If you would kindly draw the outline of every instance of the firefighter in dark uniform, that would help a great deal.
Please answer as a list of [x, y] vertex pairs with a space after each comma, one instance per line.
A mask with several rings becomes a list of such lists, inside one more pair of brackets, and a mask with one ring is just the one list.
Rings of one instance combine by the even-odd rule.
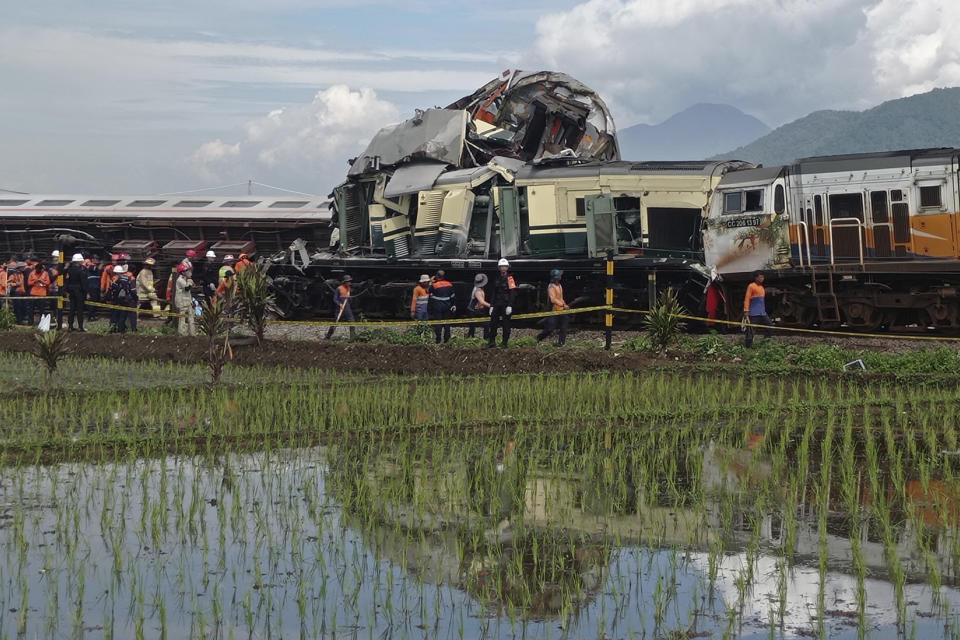
[[499, 273], [493, 282], [493, 294], [491, 302], [489, 333], [486, 348], [495, 347], [498, 327], [502, 324], [503, 330], [502, 348], [507, 348], [511, 330], [510, 323], [516, 296], [517, 285], [515, 279], [509, 272], [509, 263], [505, 258], [501, 258], [498, 262]]
[[[428, 290], [429, 294], [429, 320], [442, 320], [449, 319], [456, 310], [453, 284], [446, 279], [444, 270], [439, 270]], [[434, 329], [436, 344], [449, 342], [451, 335], [450, 325], [434, 325]]]

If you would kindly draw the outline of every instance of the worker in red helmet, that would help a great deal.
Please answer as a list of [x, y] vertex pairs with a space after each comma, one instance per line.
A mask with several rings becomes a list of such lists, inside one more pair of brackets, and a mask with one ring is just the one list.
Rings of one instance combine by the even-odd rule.
[[237, 259], [237, 261], [234, 267], [234, 271], [239, 275], [243, 270], [252, 264], [251, 261], [246, 253], [240, 253]]

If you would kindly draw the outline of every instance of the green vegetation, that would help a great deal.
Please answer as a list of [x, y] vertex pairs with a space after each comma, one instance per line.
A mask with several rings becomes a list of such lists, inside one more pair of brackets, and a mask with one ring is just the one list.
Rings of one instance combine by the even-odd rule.
[[676, 295], [672, 288], [668, 288], [659, 295], [657, 302], [643, 318], [643, 325], [652, 348], [663, 354], [678, 338], [685, 325], [678, 316], [686, 312], [680, 305]]
[[[635, 372], [460, 376], [376, 376], [287, 368], [226, 368], [218, 386], [205, 386], [206, 366], [65, 357], [50, 383], [34, 385], [37, 366], [28, 355], [0, 354], [0, 366], [13, 373], [0, 395], [0, 636], [229, 637], [387, 637], [430, 630], [438, 637], [572, 637], [843, 636], [854, 625], [885, 635], [954, 636], [958, 634], [960, 543], [960, 378], [935, 375], [907, 384], [895, 377], [770, 375], [778, 367], [842, 366], [850, 354], [826, 345], [804, 349], [764, 340], [749, 352], [718, 335], [684, 338], [675, 353], [709, 362], [733, 362], [758, 374], [665, 366]], [[921, 354], [886, 355], [868, 363], [868, 371], [896, 362], [929, 372], [957, 364], [956, 351], [939, 349]]]
[[35, 344], [35, 350], [33, 353], [41, 362], [47, 371], [48, 375], [52, 376], [57, 370], [59, 363], [69, 351], [66, 338], [66, 333], [62, 331], [52, 330], [44, 332], [36, 332], [32, 334]]
[[262, 343], [270, 315], [276, 311], [274, 298], [269, 289], [269, 281], [264, 268], [256, 264], [251, 264], [237, 274], [235, 298], [240, 315], [256, 337], [258, 345]]

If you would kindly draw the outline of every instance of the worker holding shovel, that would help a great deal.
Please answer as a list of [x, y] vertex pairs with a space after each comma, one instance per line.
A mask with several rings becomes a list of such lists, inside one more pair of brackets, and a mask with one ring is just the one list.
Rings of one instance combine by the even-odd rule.
[[[334, 301], [336, 316], [334, 322], [353, 322], [354, 318], [350, 304], [351, 287], [352, 277], [349, 275], [344, 275], [340, 284], [335, 291], [333, 299]], [[326, 336], [327, 340], [333, 337], [336, 327], [335, 323], [329, 327]], [[352, 340], [355, 336], [355, 327], [350, 326], [350, 334]]]

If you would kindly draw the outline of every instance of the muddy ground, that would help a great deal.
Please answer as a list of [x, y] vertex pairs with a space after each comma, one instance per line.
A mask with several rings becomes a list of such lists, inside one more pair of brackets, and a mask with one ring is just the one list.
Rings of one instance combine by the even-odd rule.
[[[493, 349], [355, 343], [339, 341], [281, 340], [271, 339], [258, 348], [254, 343], [235, 346], [233, 364], [318, 368], [348, 372], [393, 373], [402, 374], [446, 373], [457, 374], [514, 373], [549, 371], [587, 372], [604, 370], [617, 371], [640, 369], [650, 366], [655, 359], [649, 355], [635, 352], [607, 352], [601, 349], [565, 349], [527, 348]], [[92, 333], [68, 335], [71, 355], [197, 363], [203, 361], [207, 346], [206, 339], [144, 334], [106, 335]], [[0, 349], [21, 352], [34, 350], [33, 340], [27, 332], [0, 332]]]
[[[602, 332], [580, 331], [570, 339], [580, 346], [560, 349], [546, 346], [485, 349], [472, 346], [467, 347], [352, 343], [339, 339], [328, 341], [320, 339], [325, 327], [299, 327], [274, 325], [265, 343], [259, 347], [254, 344], [235, 344], [233, 364], [317, 368], [336, 371], [393, 374], [421, 374], [434, 373], [467, 374], [553, 372], [632, 371], [671, 363], [683, 366], [695, 357], [689, 354], [671, 354], [665, 357], [617, 348], [622, 341], [639, 334], [615, 333], [614, 350], [602, 350], [603, 336]], [[69, 333], [70, 351], [72, 355], [192, 363], [202, 362], [207, 348], [206, 337], [188, 338], [147, 332], [138, 334], [110, 335], [94, 333]], [[893, 339], [829, 338], [798, 336], [778, 336], [777, 340], [798, 344], [833, 343], [848, 349], [893, 353], [944, 345], [960, 349], [959, 343], [933, 343]], [[0, 333], [0, 349], [23, 352], [35, 349], [33, 339], [26, 330]], [[738, 334], [723, 336], [730, 341], [743, 340]], [[519, 335], [534, 335], [532, 330], [518, 330]]]

